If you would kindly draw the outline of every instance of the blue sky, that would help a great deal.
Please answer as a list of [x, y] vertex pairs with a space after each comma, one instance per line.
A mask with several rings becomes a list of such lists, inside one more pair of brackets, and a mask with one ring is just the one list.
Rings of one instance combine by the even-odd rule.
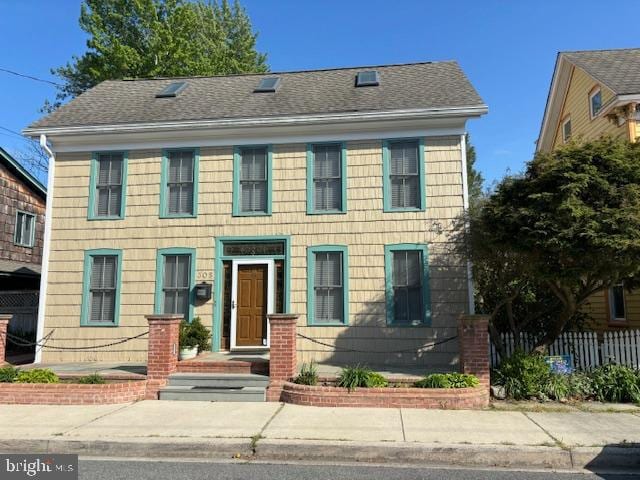
[[[603, 2], [587, 0], [539, 0], [535, 1], [461, 0], [455, 1], [401, 0], [242, 0], [259, 35], [258, 48], [267, 54], [271, 70], [291, 70], [455, 59], [459, 62], [489, 107], [489, 114], [467, 125], [478, 154], [478, 167], [489, 182], [501, 178], [507, 170], [519, 172], [533, 153], [557, 51], [569, 50], [639, 47], [640, 41], [636, 27], [623, 18], [613, 23], [602, 15]], [[4, 32], [0, 67], [52, 80], [49, 69], [63, 64], [74, 54], [82, 54], [85, 49], [85, 37], [78, 25], [80, 0], [0, 0], [0, 31]], [[45, 84], [0, 73], [0, 127], [18, 131], [40, 116], [39, 110], [45, 98], [54, 98], [54, 87]], [[13, 153], [25, 144], [20, 139], [0, 129], [0, 145]]]

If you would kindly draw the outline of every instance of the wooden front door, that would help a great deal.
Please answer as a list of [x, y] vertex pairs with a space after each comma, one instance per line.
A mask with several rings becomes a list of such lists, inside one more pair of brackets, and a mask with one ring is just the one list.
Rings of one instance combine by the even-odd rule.
[[236, 347], [261, 347], [266, 346], [267, 315], [268, 267], [265, 263], [255, 265], [238, 265], [237, 276], [237, 302], [236, 325]]

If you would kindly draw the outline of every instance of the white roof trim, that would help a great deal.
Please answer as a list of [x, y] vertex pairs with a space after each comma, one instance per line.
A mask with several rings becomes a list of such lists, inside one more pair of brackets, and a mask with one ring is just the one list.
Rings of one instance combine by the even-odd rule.
[[34, 137], [42, 134], [51, 135], [81, 135], [85, 134], [157, 131], [172, 131], [214, 128], [275, 126], [325, 124], [330, 123], [348, 123], [386, 120], [455, 117], [476, 117], [487, 113], [488, 109], [486, 105], [475, 105], [475, 106], [401, 110], [366, 112], [354, 112], [308, 115], [301, 116], [265, 117], [182, 121], [123, 124], [26, 128], [23, 132], [25, 135]]

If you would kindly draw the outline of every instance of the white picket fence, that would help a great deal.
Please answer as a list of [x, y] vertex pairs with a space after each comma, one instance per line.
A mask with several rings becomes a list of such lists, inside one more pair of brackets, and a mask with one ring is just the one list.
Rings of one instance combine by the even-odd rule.
[[[568, 332], [560, 336], [549, 348], [549, 355], [572, 355], [574, 366], [577, 370], [588, 371], [606, 363], [619, 363], [635, 368], [640, 368], [640, 330], [628, 330], [626, 331], [615, 331], [603, 333], [599, 339], [597, 332]], [[520, 347], [526, 352], [532, 351], [537, 339], [533, 335], [520, 334]], [[515, 349], [514, 335], [510, 333], [502, 333], [501, 337], [506, 347], [507, 354], [511, 355]], [[492, 367], [498, 366], [500, 362], [500, 357], [492, 343], [490, 349]]]

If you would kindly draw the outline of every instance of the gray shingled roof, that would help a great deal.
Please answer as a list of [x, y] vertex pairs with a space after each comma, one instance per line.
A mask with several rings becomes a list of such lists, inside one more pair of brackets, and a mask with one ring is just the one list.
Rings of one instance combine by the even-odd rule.
[[41, 271], [41, 266], [38, 264], [0, 259], [0, 272], [4, 273], [8, 273], [16, 275], [36, 276], [40, 275]]
[[573, 63], [604, 84], [619, 95], [640, 93], [640, 48], [630, 49], [588, 51], [562, 52], [565, 57]]
[[[155, 94], [177, 79], [159, 79], [104, 81], [48, 116], [32, 124], [29, 128], [145, 123], [175, 121], [211, 120], [233, 118], [275, 117], [306, 114], [381, 111], [409, 109], [484, 106], [483, 102], [455, 61], [441, 62], [262, 74], [185, 78], [188, 85], [176, 98], [155, 98]], [[355, 88], [356, 72], [373, 68], [380, 73], [380, 86]], [[282, 80], [276, 93], [252, 93], [261, 78], [278, 75]]]

